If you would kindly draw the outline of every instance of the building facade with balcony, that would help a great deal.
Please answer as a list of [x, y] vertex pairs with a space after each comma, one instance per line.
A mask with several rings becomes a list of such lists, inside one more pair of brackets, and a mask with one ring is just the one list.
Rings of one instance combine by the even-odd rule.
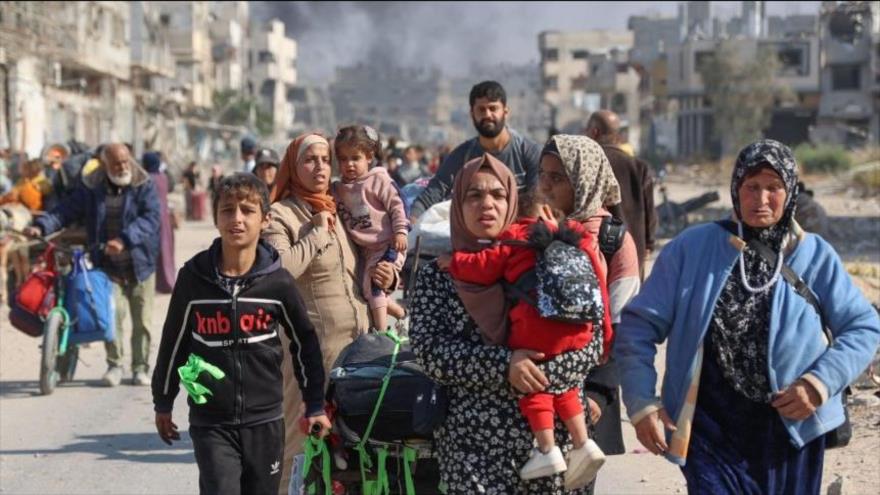
[[224, 90], [245, 91], [247, 86], [248, 55], [250, 36], [250, 15], [248, 3], [243, 1], [233, 1], [231, 2], [211, 2], [211, 8], [212, 18], [210, 28], [215, 85], [217, 90]]
[[180, 121], [181, 107], [186, 106], [186, 98], [182, 87], [176, 83], [176, 65], [161, 17], [162, 13], [154, 2], [133, 1], [128, 3], [130, 10], [131, 69], [131, 81], [135, 104], [132, 145], [137, 158], [146, 150], [161, 150], [170, 160], [179, 159], [179, 151], [186, 148], [186, 142], [181, 140], [182, 132]]
[[811, 133], [815, 141], [839, 143], [849, 146], [861, 146], [880, 143], [880, 3], [861, 2], [825, 2], [820, 15], [820, 32], [824, 64], [821, 75], [821, 98], [817, 125]]
[[583, 128], [590, 113], [601, 108], [601, 97], [587, 91], [589, 80], [597, 68], [590, 64], [590, 57], [614, 57], [616, 61], [623, 62], [622, 58], [633, 45], [634, 33], [627, 31], [592, 30], [577, 32], [560, 32], [552, 31], [539, 33], [538, 42], [540, 54], [541, 89], [545, 103], [549, 104], [552, 125], [557, 129]]
[[106, 141], [128, 141], [132, 139], [134, 103], [130, 82], [131, 53], [129, 35], [130, 10], [128, 4], [117, 2], [91, 1], [87, 2], [0, 2], [0, 76], [5, 98], [0, 98], [0, 144], [23, 150], [31, 156], [38, 156], [46, 143], [63, 142], [73, 139], [91, 144]]
[[764, 132], [766, 136], [794, 145], [809, 140], [809, 127], [815, 122], [819, 101], [819, 86], [820, 62], [818, 37], [814, 35], [810, 37], [794, 38], [739, 38], [731, 40], [688, 40], [672, 49], [668, 56], [668, 92], [676, 110], [677, 155], [684, 157], [699, 155], [717, 156], [721, 151], [719, 139], [714, 134], [714, 121], [711, 103], [707, 97], [701, 74], [704, 65], [714, 56], [722, 42], [731, 47], [740, 61], [755, 59], [760, 50], [771, 50], [781, 62], [773, 83], [782, 88], [788, 88], [790, 98], [776, 103], [772, 111], [770, 126]]
[[183, 92], [188, 109], [206, 109], [211, 107], [213, 102], [213, 93], [215, 88], [211, 38], [209, 29], [211, 19], [210, 4], [206, 1], [183, 2], [161, 1], [152, 3], [159, 12], [159, 21], [170, 46], [171, 53], [175, 61], [175, 79], [171, 87], [163, 88], [169, 91], [178, 89]]
[[263, 107], [272, 114], [274, 134], [274, 139], [278, 141], [286, 141], [294, 122], [295, 112], [294, 104], [288, 97], [288, 91], [297, 84], [297, 44], [295, 40], [286, 36], [284, 24], [280, 20], [274, 19], [266, 23], [252, 24], [251, 31], [250, 48], [248, 53], [249, 79], [250, 94], [258, 98]]

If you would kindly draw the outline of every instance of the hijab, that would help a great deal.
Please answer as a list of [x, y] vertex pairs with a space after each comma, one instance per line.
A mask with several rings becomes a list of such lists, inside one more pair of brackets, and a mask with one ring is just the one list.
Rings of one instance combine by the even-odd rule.
[[589, 137], [573, 135], [555, 135], [549, 140], [541, 154], [555, 154], [561, 161], [574, 191], [574, 210], [568, 217], [579, 222], [583, 222], [596, 215], [601, 208], [621, 203], [621, 195], [619, 186], [607, 157], [601, 146]]
[[[466, 199], [468, 189], [479, 171], [487, 171], [497, 177], [507, 192], [508, 207], [503, 222], [502, 232], [516, 220], [518, 199], [516, 179], [507, 166], [489, 153], [483, 155], [467, 162], [456, 176], [453, 185], [450, 218], [451, 240], [453, 249], [457, 251], [476, 252], [492, 245], [482, 242], [467, 229], [464, 219], [462, 207]], [[488, 286], [478, 285], [455, 281], [456, 290], [467, 311], [477, 324], [482, 340], [488, 344], [501, 345], [507, 341], [508, 306], [502, 285], [498, 283]]]
[[798, 174], [796, 162], [791, 149], [778, 141], [767, 139], [750, 144], [739, 153], [732, 173], [731, 186], [731, 196], [734, 212], [737, 218], [741, 218], [739, 190], [746, 177], [756, 172], [763, 167], [769, 167], [780, 177], [784, 184], [786, 192], [786, 200], [782, 217], [775, 225], [762, 229], [756, 229], [743, 225], [745, 231], [752, 235], [757, 235], [774, 250], [778, 250], [784, 238], [790, 231], [795, 213], [798, 191]]
[[[740, 272], [735, 268], [724, 285], [713, 313], [708, 340], [716, 361], [729, 384], [742, 395], [756, 402], [767, 403], [770, 390], [767, 358], [774, 277], [778, 278], [778, 269], [747, 245], [741, 253]], [[787, 196], [782, 217], [776, 224], [765, 228], [753, 228], [741, 223], [744, 240], [758, 239], [778, 254], [781, 262], [785, 241], [792, 229], [797, 195], [797, 168], [793, 154], [787, 146], [772, 140], [762, 140], [749, 145], [740, 152], [735, 163], [731, 181], [731, 196], [736, 219], [741, 218], [739, 190], [746, 177], [764, 167], [769, 167], [778, 174], [784, 183]], [[766, 286], [763, 290], [754, 290]]]
[[326, 138], [316, 133], [308, 133], [299, 136], [290, 143], [281, 162], [271, 197], [273, 203], [294, 196], [306, 202], [315, 213], [326, 211], [334, 215], [336, 214], [336, 204], [328, 190], [321, 192], [313, 192], [306, 189], [297, 173], [297, 168], [302, 166], [305, 154], [309, 147], [315, 144], [322, 144], [327, 146], [332, 156], [332, 148]]
[[148, 173], [152, 174], [156, 174], [160, 173], [161, 163], [161, 159], [159, 153], [153, 152], [145, 152], [142, 156], [142, 163], [143, 167]]

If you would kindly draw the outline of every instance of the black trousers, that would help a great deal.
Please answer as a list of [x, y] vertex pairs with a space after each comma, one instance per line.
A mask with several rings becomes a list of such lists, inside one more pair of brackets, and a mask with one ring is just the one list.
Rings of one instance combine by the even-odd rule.
[[212, 427], [190, 426], [189, 432], [193, 443], [196, 460], [199, 470], [199, 487], [201, 495], [247, 495], [256, 494], [277, 495], [281, 479], [285, 431], [283, 418], [254, 426], [242, 427]]

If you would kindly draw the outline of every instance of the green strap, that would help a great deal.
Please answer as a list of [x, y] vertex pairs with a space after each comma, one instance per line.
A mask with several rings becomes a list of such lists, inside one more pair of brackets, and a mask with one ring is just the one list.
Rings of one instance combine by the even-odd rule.
[[[392, 329], [381, 333], [391, 339], [395, 344], [388, 370], [383, 378], [378, 398], [367, 426], [361, 439], [355, 448], [359, 455], [359, 460], [363, 495], [383, 495], [389, 493], [387, 474], [385, 463], [387, 458], [387, 448], [384, 447], [378, 451], [379, 463], [376, 480], [367, 480], [367, 471], [372, 468], [372, 462], [366, 448], [366, 443], [369, 438], [389, 384], [391, 375], [394, 369], [401, 344], [409, 339], [399, 337]], [[384, 488], [385, 492], [380, 491]]]
[[206, 395], [212, 395], [212, 391], [196, 381], [202, 372], [207, 372], [213, 377], [218, 380], [225, 377], [225, 373], [219, 368], [209, 363], [199, 356], [195, 354], [190, 354], [186, 364], [178, 368], [178, 373], [180, 377], [180, 382], [192, 399], [195, 404], [203, 404], [207, 402]]
[[378, 398], [367, 427], [364, 433], [363, 437], [358, 444], [364, 446], [371, 433], [380, 408], [383, 402], [385, 394], [387, 390], [391, 375], [394, 370], [397, 357], [401, 344], [408, 339], [397, 336], [393, 331], [381, 332], [395, 342], [395, 344], [388, 370], [382, 380], [382, 384]]
[[404, 469], [406, 492], [407, 495], [416, 495], [412, 471], [412, 465], [416, 459], [416, 450], [408, 446], [404, 446], [403, 453]]
[[369, 455], [361, 442], [354, 448], [358, 452], [358, 456], [361, 478], [363, 495], [374, 495], [376, 482], [372, 480], [367, 479], [367, 471], [373, 467]]
[[390, 495], [390, 485], [387, 470], [387, 466], [388, 448], [383, 446], [378, 452], [377, 483], [378, 495]]
[[[302, 474], [304, 483], [309, 479], [309, 474], [315, 460], [319, 455], [321, 459], [321, 470], [320, 475], [324, 485], [324, 495], [332, 495], [331, 465], [329, 450], [324, 439], [315, 438], [311, 435], [306, 438], [304, 445], [304, 461], [302, 470]], [[315, 483], [311, 483], [305, 487], [307, 495], [317, 495], [317, 487]]]

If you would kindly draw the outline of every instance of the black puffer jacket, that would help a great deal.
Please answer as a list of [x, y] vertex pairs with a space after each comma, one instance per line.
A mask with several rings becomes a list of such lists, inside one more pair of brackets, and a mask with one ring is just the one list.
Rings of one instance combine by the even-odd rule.
[[169, 306], [152, 383], [155, 412], [170, 412], [179, 389], [178, 368], [186, 363], [191, 352], [226, 372], [224, 378], [215, 381], [206, 371], [200, 374], [198, 382], [211, 390], [206, 404], [195, 404], [190, 398], [190, 424], [200, 426], [247, 426], [282, 418], [282, 357], [280, 330], [290, 335], [294, 371], [304, 398], [307, 416], [323, 412], [324, 371], [318, 338], [291, 276], [281, 265], [277, 251], [263, 241], [258, 244], [256, 261], [248, 274], [235, 280], [235, 288], [230, 291], [221, 283], [217, 268], [221, 255], [220, 242], [218, 238], [209, 249], [196, 255], [180, 270]]

